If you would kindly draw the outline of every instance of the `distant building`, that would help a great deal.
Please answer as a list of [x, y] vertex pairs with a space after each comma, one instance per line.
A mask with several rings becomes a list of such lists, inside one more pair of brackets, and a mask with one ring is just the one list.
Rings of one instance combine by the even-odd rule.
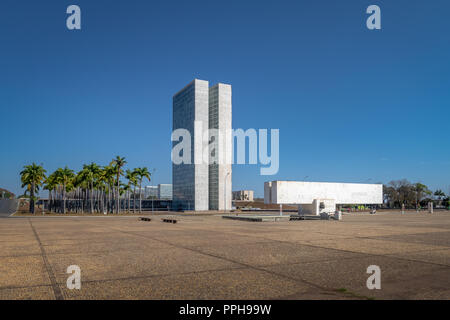
[[[131, 192], [132, 193], [136, 193], [134, 194], [139, 195], [141, 192], [144, 199], [145, 197], [145, 187], [140, 188], [138, 187], [132, 187]], [[125, 198], [126, 196], [124, 193], [121, 197]]]
[[141, 189], [143, 199], [164, 200], [172, 200], [172, 184], [160, 184], [157, 186], [147, 186], [140, 188], [142, 189], [136, 188], [136, 192], [138, 195]]
[[158, 199], [158, 187], [156, 186], [146, 186], [145, 188], [144, 195], [145, 199], [149, 199], [150, 198], [154, 199]]
[[159, 184], [158, 187], [158, 199], [161, 200], [172, 200], [172, 184]]
[[264, 183], [264, 204], [286, 204], [299, 206], [299, 213], [319, 215], [323, 212], [330, 213], [334, 213], [336, 209], [336, 205], [352, 204], [377, 205], [383, 204], [383, 184], [340, 183], [322, 182], [286, 181], [270, 181]]
[[242, 201], [254, 201], [254, 191], [252, 190], [240, 190], [238, 191], [233, 191], [233, 200]]

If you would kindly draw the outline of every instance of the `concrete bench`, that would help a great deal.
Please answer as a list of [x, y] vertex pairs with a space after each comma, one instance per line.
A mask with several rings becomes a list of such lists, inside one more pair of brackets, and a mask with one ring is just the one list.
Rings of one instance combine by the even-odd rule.
[[305, 217], [301, 215], [291, 215], [289, 219], [289, 221], [294, 221], [305, 220]]

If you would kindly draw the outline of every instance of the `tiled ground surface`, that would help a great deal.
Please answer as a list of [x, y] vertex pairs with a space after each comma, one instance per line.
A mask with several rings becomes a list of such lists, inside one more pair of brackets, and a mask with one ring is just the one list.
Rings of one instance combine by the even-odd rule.
[[[12, 218], [0, 219], [0, 299], [363, 299], [367, 298], [388, 299], [450, 299], [450, 213], [399, 214], [387, 213], [372, 215], [345, 215], [343, 221], [250, 222], [227, 220], [217, 216], [180, 217], [177, 224], [162, 223], [160, 215], [149, 222], [140, 222], [137, 217], [86, 217]], [[67, 275], [66, 270], [69, 265], [77, 265], [81, 267], [82, 283], [81, 290], [69, 290], [66, 286]], [[369, 265], [378, 265], [381, 269], [381, 290], [367, 290], [366, 283], [368, 276], [366, 270]]]

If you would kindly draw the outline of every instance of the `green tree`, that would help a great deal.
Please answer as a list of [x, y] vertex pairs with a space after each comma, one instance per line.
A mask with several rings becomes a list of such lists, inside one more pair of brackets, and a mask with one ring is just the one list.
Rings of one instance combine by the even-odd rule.
[[49, 195], [48, 196], [49, 203], [48, 201], [48, 208], [51, 212], [54, 208], [56, 197], [56, 188], [58, 185], [57, 178], [55, 173], [51, 173], [45, 180], [44, 190], [48, 190]]
[[66, 166], [64, 169], [60, 168], [55, 171], [56, 177], [57, 180], [62, 187], [63, 210], [63, 214], [66, 214], [66, 192], [68, 187], [71, 186], [73, 179], [75, 176], [74, 171], [70, 169]]
[[113, 168], [115, 172], [116, 176], [116, 181], [117, 191], [116, 189], [117, 194], [116, 203], [116, 212], [120, 214], [120, 178], [123, 174], [123, 166], [128, 162], [126, 162], [124, 157], [116, 156], [116, 158], [112, 160], [111, 164], [110, 164]]
[[142, 210], [142, 182], [144, 178], [148, 178], [147, 179], [150, 183], [151, 179], [151, 175], [147, 167], [144, 167], [140, 168], [136, 168], [135, 171], [138, 178], [139, 184], [139, 211], [141, 214]]
[[440, 190], [436, 190], [434, 193], [434, 196], [437, 197], [438, 200], [442, 200], [446, 195], [443, 191], [439, 189]]
[[102, 171], [103, 178], [105, 181], [107, 185], [108, 199], [108, 203], [107, 208], [108, 206], [108, 212], [113, 213], [114, 211], [114, 195], [113, 188], [115, 184], [115, 180], [114, 178], [116, 174], [116, 172], [113, 167], [114, 166], [108, 165], [110, 166], [105, 166]]
[[88, 165], [84, 165], [81, 174], [82, 181], [86, 183], [88, 187], [89, 193], [88, 200], [89, 198], [90, 206], [90, 213], [92, 214], [94, 210], [94, 184], [96, 180], [101, 172], [101, 168], [95, 163], [92, 162], [92, 163]]
[[413, 189], [415, 191], [416, 195], [416, 208], [418, 208], [420, 202], [426, 195], [430, 196], [432, 193], [428, 188], [427, 186], [421, 183], [415, 183]]
[[[129, 190], [131, 193], [131, 187], [134, 187], [133, 196], [133, 212], [135, 212], [136, 192], [136, 187], [138, 182], [137, 180], [137, 176], [136, 169], [134, 170], [133, 171], [128, 169], [127, 171], [126, 169], [125, 177], [128, 181]], [[131, 197], [129, 193], [128, 198], [128, 212], [130, 211], [130, 207]]]
[[36, 165], [34, 162], [32, 165], [28, 165], [24, 166], [24, 168], [20, 173], [21, 177], [22, 187], [26, 187], [27, 189], [25, 193], [30, 192], [30, 213], [34, 214], [35, 210], [35, 202], [36, 198], [35, 196], [46, 177], [46, 170], [40, 165]]
[[446, 194], [441, 190], [439, 189], [435, 191], [434, 194], [435, 199], [439, 200], [438, 201], [438, 205], [442, 205], [443, 203], [444, 198], [445, 200]]

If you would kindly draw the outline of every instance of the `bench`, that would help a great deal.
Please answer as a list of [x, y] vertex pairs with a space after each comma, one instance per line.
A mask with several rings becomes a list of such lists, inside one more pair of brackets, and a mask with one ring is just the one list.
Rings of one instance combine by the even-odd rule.
[[173, 223], [173, 224], [177, 223], [177, 220], [170, 218], [163, 218], [162, 221], [168, 223]]

